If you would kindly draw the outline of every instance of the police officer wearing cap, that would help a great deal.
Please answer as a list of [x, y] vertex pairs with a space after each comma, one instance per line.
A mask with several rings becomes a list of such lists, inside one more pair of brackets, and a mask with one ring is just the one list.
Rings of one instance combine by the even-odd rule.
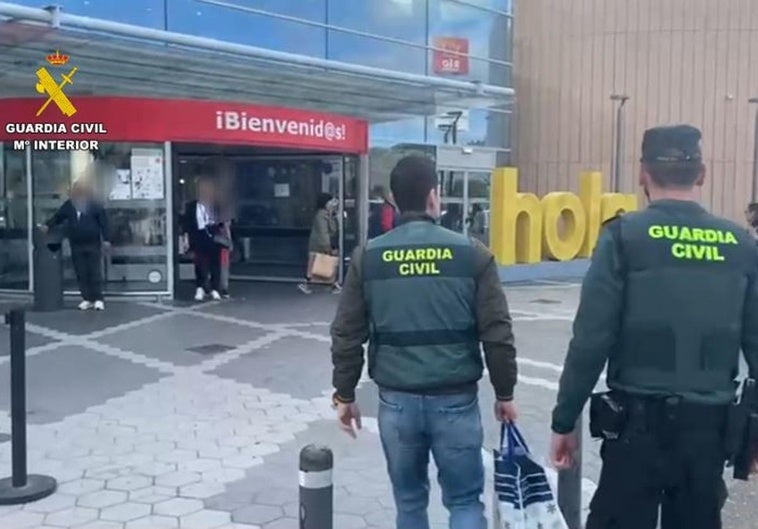
[[396, 529], [429, 529], [429, 460], [432, 453], [437, 467], [443, 502], [450, 513], [450, 529], [486, 529], [483, 503], [484, 473], [482, 457], [483, 432], [476, 388], [486, 362], [496, 398], [495, 415], [499, 421], [513, 421], [517, 417], [513, 397], [517, 373], [516, 354], [509, 312], [492, 253], [480, 242], [439, 226], [440, 210], [439, 185], [434, 161], [425, 157], [411, 156], [401, 159], [391, 173], [391, 189], [402, 215], [400, 225], [354, 252], [332, 328], [334, 400], [340, 427], [354, 438], [361, 424], [355, 391], [363, 370], [364, 358], [363, 344], [368, 341], [368, 371], [380, 390], [378, 425], [397, 508]]
[[590, 407], [590, 433], [604, 440], [601, 450], [603, 465], [599, 485], [591, 504], [587, 529], [656, 529], [660, 508], [662, 529], [719, 529], [724, 498], [725, 431], [730, 404], [734, 399], [741, 349], [745, 357], [751, 378], [758, 375], [758, 250], [744, 228], [706, 212], [697, 202], [698, 189], [705, 181], [698, 128], [684, 125], [649, 129], [643, 139], [640, 181], [650, 202], [648, 209], [610, 220], [601, 233], [583, 287], [552, 420], [552, 459], [557, 468], [571, 467], [576, 441], [572, 431], [606, 364], [609, 392], [592, 395]]

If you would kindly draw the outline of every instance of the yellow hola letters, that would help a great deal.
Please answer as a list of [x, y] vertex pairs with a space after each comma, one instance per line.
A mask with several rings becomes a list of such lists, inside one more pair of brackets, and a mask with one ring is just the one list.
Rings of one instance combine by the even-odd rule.
[[637, 210], [637, 196], [632, 194], [602, 193], [602, 174], [598, 172], [585, 172], [580, 176], [580, 195], [567, 192], [553, 192], [540, 199], [535, 194], [518, 192], [518, 172], [516, 168], [498, 168], [493, 175], [491, 214], [491, 247], [499, 264], [532, 263], [540, 262], [543, 257], [564, 261], [580, 257], [588, 257], [592, 254], [602, 223], [620, 213]]

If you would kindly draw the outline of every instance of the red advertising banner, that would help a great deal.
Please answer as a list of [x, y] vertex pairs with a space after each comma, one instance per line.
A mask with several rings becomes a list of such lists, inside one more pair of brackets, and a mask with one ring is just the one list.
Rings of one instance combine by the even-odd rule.
[[0, 99], [0, 141], [41, 140], [82, 140], [152, 142], [166, 141], [226, 144], [244, 144], [350, 153], [365, 153], [368, 149], [368, 125], [365, 120], [304, 110], [254, 105], [233, 102], [122, 97], [89, 97], [69, 95], [71, 107], [64, 106], [70, 116], [64, 114], [55, 101], [44, 109], [45, 97]]
[[433, 66], [435, 74], [465, 75], [469, 73], [469, 39], [452, 37], [436, 37], [433, 41], [433, 46], [435, 49], [433, 53]]

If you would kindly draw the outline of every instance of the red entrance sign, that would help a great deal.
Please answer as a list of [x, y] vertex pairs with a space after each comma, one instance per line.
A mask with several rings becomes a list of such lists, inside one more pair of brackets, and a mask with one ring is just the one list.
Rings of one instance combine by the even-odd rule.
[[435, 74], [442, 74], [465, 75], [469, 73], [469, 39], [450, 37], [438, 37], [433, 40], [433, 45], [435, 49], [433, 55], [434, 59], [433, 64]]
[[[37, 118], [37, 112], [44, 99], [40, 98], [0, 99], [0, 141], [49, 139], [151, 142], [173, 141], [178, 142], [200, 142], [220, 144], [244, 144], [350, 153], [365, 153], [368, 149], [368, 125], [366, 121], [347, 117], [303, 110], [217, 101], [158, 99], [119, 97], [78, 97], [74, 94], [69, 96], [77, 112], [68, 118], [56, 108], [50, 107]], [[94, 124], [101, 124], [105, 132], [100, 132]], [[40, 128], [35, 124], [46, 124], [47, 129]]]

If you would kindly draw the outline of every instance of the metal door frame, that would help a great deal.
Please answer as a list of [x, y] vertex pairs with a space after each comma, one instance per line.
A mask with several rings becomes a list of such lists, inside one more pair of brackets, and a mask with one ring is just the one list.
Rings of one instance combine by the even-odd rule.
[[468, 226], [465, 218], [468, 213], [469, 206], [474, 203], [485, 203], [489, 199], [470, 199], [469, 194], [469, 174], [474, 173], [492, 173], [497, 166], [498, 157], [506, 151], [501, 149], [482, 147], [451, 145], [438, 145], [436, 149], [436, 163], [438, 173], [443, 172], [451, 173], [458, 172], [463, 174], [463, 184], [462, 197], [453, 197], [445, 202], [448, 203], [461, 204], [463, 219], [463, 233], [468, 234]]

